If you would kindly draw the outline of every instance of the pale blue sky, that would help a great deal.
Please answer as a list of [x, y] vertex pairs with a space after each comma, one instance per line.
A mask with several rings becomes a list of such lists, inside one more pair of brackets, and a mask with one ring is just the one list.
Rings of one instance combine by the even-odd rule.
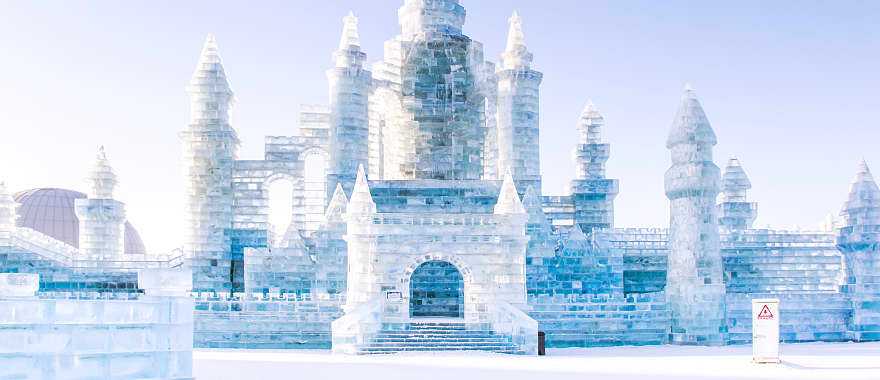
[[[571, 160], [576, 120], [586, 100], [591, 97], [607, 119], [606, 138], [613, 146], [608, 175], [621, 181], [616, 205], [616, 226], [665, 226], [668, 216], [662, 178], [670, 159], [664, 143], [684, 82], [693, 83], [717, 134], [716, 163], [722, 167], [731, 154], [739, 157], [753, 182], [752, 200], [759, 202], [758, 225], [815, 227], [829, 212], [838, 212], [861, 157], [880, 168], [880, 95], [880, 2], [739, 1], [735, 2], [615, 1], [511, 1], [461, 0], [468, 12], [465, 33], [484, 44], [487, 58], [495, 62], [504, 44], [509, 14], [516, 8], [523, 18], [527, 44], [535, 55], [535, 67], [544, 73], [541, 103], [541, 145], [546, 194], [560, 194], [575, 171]], [[242, 139], [242, 158], [261, 158], [263, 136], [294, 134], [300, 103], [326, 103], [327, 86], [324, 74], [339, 37], [342, 16], [352, 9], [360, 19], [361, 42], [371, 62], [381, 59], [382, 43], [396, 34], [398, 0], [342, 1], [98, 1], [2, 1], [0, 10], [0, 174], [16, 191], [38, 185], [85, 189], [84, 179], [98, 145], [104, 144], [122, 182], [118, 197], [127, 203], [131, 222], [137, 226], [151, 251], [166, 251], [180, 244], [182, 185], [178, 133], [188, 122], [188, 100], [184, 91], [206, 33], [215, 33], [238, 101], [233, 121]]]

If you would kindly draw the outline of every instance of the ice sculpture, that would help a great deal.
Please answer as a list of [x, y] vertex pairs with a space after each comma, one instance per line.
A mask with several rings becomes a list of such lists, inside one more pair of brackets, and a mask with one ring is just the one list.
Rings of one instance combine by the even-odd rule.
[[526, 47], [522, 27], [522, 20], [515, 11], [510, 18], [506, 49], [502, 54], [499, 70], [496, 74], [498, 78], [497, 101], [497, 131], [498, 171], [503, 172], [510, 169], [514, 179], [521, 188], [532, 186], [540, 190], [539, 123], [539, 87], [542, 81], [543, 74], [531, 69], [532, 55]]
[[605, 165], [610, 155], [610, 145], [602, 140], [602, 130], [604, 126], [604, 119], [592, 101], [588, 101], [580, 116], [577, 128], [579, 136], [578, 143], [573, 153], [575, 163], [577, 167], [576, 178], [570, 182], [570, 190], [574, 212], [573, 218], [583, 231], [590, 231], [594, 228], [610, 228], [614, 226], [613, 217], [614, 211], [613, 202], [618, 193], [618, 180], [606, 178]]
[[124, 241], [126, 217], [124, 204], [114, 199], [114, 190], [117, 183], [117, 178], [107, 159], [104, 147], [100, 147], [96, 159], [95, 165], [89, 176], [90, 190], [86, 199], [75, 199], [75, 210], [79, 223], [79, 246], [81, 254], [81, 259], [92, 261], [94, 266], [102, 266], [114, 261], [122, 261], [125, 247]]
[[5, 182], [0, 181], [0, 238], [7, 237], [15, 229], [16, 223], [16, 204], [14, 199], [8, 190]]
[[688, 86], [684, 92], [666, 144], [671, 152], [672, 164], [665, 176], [665, 190], [670, 203], [669, 251], [667, 277], [665, 291], [671, 314], [670, 344], [708, 344], [717, 345], [725, 343], [724, 330], [724, 285], [722, 281], [722, 262], [720, 253], [718, 225], [715, 214], [715, 200], [719, 190], [719, 168], [713, 163], [712, 148], [716, 143], [716, 137], [693, 89]]
[[183, 248], [184, 253], [192, 265], [194, 290], [212, 291], [232, 289], [232, 283], [229, 274], [232, 269], [232, 259], [229, 248], [230, 242], [229, 230], [232, 226], [233, 195], [232, 178], [234, 161], [237, 157], [239, 140], [236, 132], [229, 123], [229, 113], [234, 101], [233, 94], [223, 67], [214, 36], [209, 34], [204, 44], [197, 66], [187, 89], [191, 101], [190, 124], [180, 135], [184, 149], [185, 204], [184, 213], [187, 220]]
[[740, 230], [745, 230], [751, 228], [757, 215], [757, 203], [747, 201], [747, 191], [751, 188], [751, 184], [738, 159], [730, 158], [722, 176], [722, 186], [721, 201], [718, 205], [718, 223], [724, 229], [733, 231]]

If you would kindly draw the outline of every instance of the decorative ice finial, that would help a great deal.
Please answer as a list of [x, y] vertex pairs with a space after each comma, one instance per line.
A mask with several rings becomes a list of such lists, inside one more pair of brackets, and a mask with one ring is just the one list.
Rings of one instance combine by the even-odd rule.
[[686, 82], [683, 90], [685, 94], [695, 94], [695, 90], [693, 86], [688, 82]]
[[94, 199], [113, 199], [114, 186], [118, 183], [116, 175], [113, 170], [108, 161], [104, 147], [102, 145], [97, 152], [95, 166], [88, 176], [88, 180], [91, 185], [89, 194], [89, 198]]
[[746, 192], [752, 187], [748, 177], [737, 158], [731, 156], [724, 170], [722, 177], [722, 188], [724, 201], [729, 202], [746, 202]]
[[708, 145], [715, 145], [717, 141], [715, 134], [697, 97], [695, 92], [691, 86], [687, 84], [682, 95], [679, 108], [676, 114], [667, 142], [667, 148], [670, 148], [681, 143], [687, 144]]
[[344, 221], [343, 217], [346, 211], [346, 208], [349, 201], [341, 185], [338, 182], [335, 190], [326, 210], [325, 217], [327, 223], [340, 223]]
[[510, 170], [508, 169], [505, 175], [494, 211], [495, 214], [525, 214], [526, 212], [517, 192]]
[[604, 119], [590, 98], [582, 111], [577, 127], [580, 135], [580, 144], [602, 144], [602, 139], [601, 133], [604, 125]]
[[529, 52], [525, 43], [525, 39], [522, 27], [522, 19], [515, 10], [509, 20], [509, 27], [505, 51], [501, 54], [501, 66], [505, 69], [509, 70], [514, 69], [528, 68], [533, 59], [533, 55]]
[[357, 177], [356, 182], [347, 209], [347, 214], [371, 214], [376, 213], [377, 210], [376, 205], [372, 198], [363, 165], [361, 163], [358, 168]]
[[347, 16], [343, 17], [343, 28], [338, 50], [347, 50], [351, 46], [360, 46], [360, 43], [358, 29], [358, 18], [354, 16], [353, 12], [351, 10]]

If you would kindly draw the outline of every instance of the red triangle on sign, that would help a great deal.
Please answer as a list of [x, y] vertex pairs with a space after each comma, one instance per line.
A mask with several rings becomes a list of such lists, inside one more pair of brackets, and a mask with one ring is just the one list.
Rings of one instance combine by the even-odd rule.
[[768, 305], [764, 305], [757, 317], [759, 319], [773, 319], [773, 315]]

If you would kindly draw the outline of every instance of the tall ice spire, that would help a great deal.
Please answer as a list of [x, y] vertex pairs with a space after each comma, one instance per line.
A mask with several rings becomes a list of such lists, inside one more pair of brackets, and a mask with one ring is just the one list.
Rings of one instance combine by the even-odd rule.
[[185, 185], [183, 253], [193, 268], [193, 290], [198, 291], [242, 291], [244, 285], [242, 276], [243, 258], [240, 252], [233, 256], [231, 248], [231, 237], [234, 206], [232, 180], [234, 163], [238, 155], [239, 140], [236, 132], [230, 124], [229, 114], [234, 102], [234, 97], [213, 35], [209, 35], [204, 42], [195, 70], [187, 88], [190, 99], [190, 124], [179, 134], [182, 141]]
[[847, 200], [844, 205], [841, 214], [844, 220], [844, 225], [848, 226], [867, 225], [880, 225], [880, 191], [866, 162], [861, 160], [858, 167], [857, 173], [851, 184]]
[[114, 191], [115, 187], [118, 182], [117, 177], [111, 166], [109, 164], [104, 147], [102, 145], [98, 151], [94, 167], [88, 178], [90, 185], [89, 198], [98, 199], [113, 199]]
[[504, 52], [501, 57], [501, 63], [502, 69], [528, 69], [533, 59], [533, 55], [529, 52], [525, 43], [525, 38], [522, 27], [522, 19], [515, 10], [512, 15], [508, 20], [509, 26], [506, 47]]
[[669, 334], [669, 342], [675, 344], [689, 344], [722, 345], [726, 340], [724, 332], [725, 320], [724, 294], [718, 225], [715, 213], [715, 202], [719, 189], [719, 169], [713, 162], [712, 151], [717, 139], [692, 88], [686, 86], [667, 141], [667, 147], [671, 150], [672, 165], [665, 174], [665, 188], [670, 207], [669, 247], [666, 296], [671, 313], [672, 324]]
[[347, 209], [347, 213], [350, 215], [355, 215], [374, 214], [377, 210], [376, 205], [372, 198], [363, 165], [358, 166], [357, 177]]
[[601, 134], [605, 124], [604, 118], [592, 101], [588, 100], [577, 121], [578, 143], [573, 152], [573, 157], [577, 168], [575, 178], [570, 185], [570, 192], [572, 196], [575, 209], [575, 220], [582, 230], [588, 232], [595, 228], [613, 228], [614, 212], [614, 206], [613, 202], [618, 192], [618, 180], [606, 178], [606, 163], [610, 156], [610, 144], [603, 142]]

